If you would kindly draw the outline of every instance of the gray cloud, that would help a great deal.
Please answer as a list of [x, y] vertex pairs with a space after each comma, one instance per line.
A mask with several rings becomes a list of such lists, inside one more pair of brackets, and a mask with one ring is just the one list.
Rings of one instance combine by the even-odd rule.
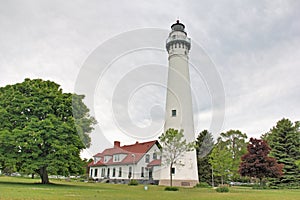
[[[0, 8], [0, 86], [21, 82], [25, 77], [49, 79], [61, 84], [64, 91], [74, 91], [76, 79], [85, 60], [99, 45], [119, 34], [135, 29], [152, 27], [166, 29], [179, 17], [186, 26], [187, 31], [193, 42], [200, 44], [211, 59], [222, 80], [226, 96], [225, 119], [222, 131], [230, 129], [239, 129], [251, 136], [257, 137], [268, 130], [282, 117], [287, 117], [293, 120], [299, 120], [300, 108], [300, 81], [299, 77], [300, 71], [300, 25], [298, 21], [300, 17], [300, 2], [295, 0], [277, 1], [237, 1], [233, 0], [223, 1], [161, 1], [157, 0], [149, 1], [120, 1], [116, 0], [108, 1], [39, 1], [35, 0], [21, 1], [16, 0], [6, 1], [2, 0]], [[141, 126], [151, 121], [159, 125], [163, 118], [163, 111], [162, 88], [146, 87], [135, 95], [130, 104], [130, 119]], [[120, 71], [120, 66], [132, 68], [151, 62], [167, 65], [167, 55], [165, 51], [157, 54], [135, 54], [129, 55], [115, 64], [117, 70], [106, 78], [97, 94], [101, 96], [99, 103], [111, 102], [110, 91], [118, 82], [124, 72]], [[209, 91], [205, 85], [205, 77], [199, 78], [192, 69], [191, 79], [197, 100], [195, 110], [196, 128], [197, 132], [210, 127], [212, 114], [212, 106]], [[104, 140], [98, 135], [111, 134], [120, 134], [118, 128], [110, 125], [109, 108], [101, 105], [88, 105], [95, 108], [95, 112], [98, 116], [101, 127], [92, 134], [93, 142], [91, 154], [109, 146], [111, 141]], [[142, 96], [150, 92], [156, 94], [142, 100]], [[118, 106], [124, 106], [122, 99], [117, 99]], [[192, 44], [191, 54], [198, 55]], [[124, 138], [123, 142], [131, 142], [130, 138]], [[161, 47], [163, 50], [165, 41], [161, 40]], [[150, 77], [158, 74], [149, 74]], [[126, 124], [128, 119], [123, 119]]]

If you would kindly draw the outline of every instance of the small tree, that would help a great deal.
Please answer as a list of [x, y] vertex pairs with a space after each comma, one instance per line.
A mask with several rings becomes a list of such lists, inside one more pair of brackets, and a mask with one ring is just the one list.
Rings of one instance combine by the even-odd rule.
[[159, 137], [161, 145], [162, 145], [162, 156], [165, 163], [165, 164], [169, 165], [170, 181], [170, 185], [172, 188], [172, 170], [173, 166], [177, 164], [181, 164], [182, 165], [183, 164], [179, 162], [185, 152], [192, 151], [194, 148], [194, 143], [188, 143], [184, 137], [183, 133], [183, 129], [179, 131], [171, 128], [164, 133]]
[[219, 135], [221, 136], [220, 138], [229, 151], [231, 155], [232, 160], [231, 164], [233, 165], [230, 168], [230, 172], [233, 180], [239, 179], [240, 176], [239, 175], [238, 171], [241, 158], [247, 151], [246, 149], [247, 145], [246, 141], [245, 140], [247, 139], [247, 135], [238, 130], [230, 130], [228, 131]]
[[233, 159], [231, 153], [229, 149], [223, 141], [219, 138], [219, 139], [217, 143], [213, 149], [209, 157], [209, 163], [211, 164], [213, 171], [213, 175], [215, 175], [221, 177], [221, 183], [223, 186], [224, 182], [224, 178], [226, 181], [228, 176], [231, 172], [230, 170], [231, 168]]
[[268, 155], [271, 149], [265, 141], [260, 139], [250, 138], [249, 144], [247, 146], [248, 153], [242, 156], [242, 161], [239, 168], [239, 172], [241, 176], [246, 176], [258, 178], [260, 180], [260, 184], [262, 187], [262, 181], [264, 177], [276, 178], [282, 176], [282, 174], [283, 164], [278, 164], [275, 158], [269, 157]]

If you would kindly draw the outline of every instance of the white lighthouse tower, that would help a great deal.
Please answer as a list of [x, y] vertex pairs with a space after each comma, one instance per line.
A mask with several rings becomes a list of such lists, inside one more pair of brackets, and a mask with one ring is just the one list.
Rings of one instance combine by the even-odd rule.
[[[189, 51], [191, 47], [191, 42], [185, 31], [185, 26], [177, 20], [177, 22], [171, 26], [172, 29], [166, 42], [166, 48], [169, 54], [168, 58], [169, 62], [167, 89], [166, 106], [164, 133], [170, 128], [173, 128], [179, 130], [183, 129], [185, 138], [189, 142], [195, 141], [194, 124], [193, 117], [192, 100], [190, 84], [189, 66], [188, 61]], [[182, 165], [175, 165], [172, 171], [173, 175], [173, 186], [195, 186], [198, 182], [198, 172], [197, 167], [196, 150], [190, 152], [186, 152], [181, 161]], [[169, 177], [170, 171], [169, 166], [163, 165], [162, 164], [161, 169], [160, 185], [169, 185], [170, 183]]]

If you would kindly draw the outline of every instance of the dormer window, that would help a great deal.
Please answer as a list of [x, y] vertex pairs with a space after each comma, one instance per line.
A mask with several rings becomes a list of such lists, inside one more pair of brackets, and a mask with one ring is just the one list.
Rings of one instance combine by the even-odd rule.
[[120, 154], [115, 154], [117, 155], [113, 155], [113, 162], [119, 162], [120, 160]]
[[94, 164], [95, 164], [102, 159], [99, 157], [94, 157]]
[[111, 157], [112, 156], [104, 156], [104, 161], [105, 163], [109, 161]]

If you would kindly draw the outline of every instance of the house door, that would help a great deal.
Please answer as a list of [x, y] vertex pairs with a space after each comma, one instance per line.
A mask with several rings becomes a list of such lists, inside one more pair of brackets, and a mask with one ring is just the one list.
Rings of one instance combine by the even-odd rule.
[[153, 168], [149, 168], [149, 180], [152, 180], [153, 178]]

